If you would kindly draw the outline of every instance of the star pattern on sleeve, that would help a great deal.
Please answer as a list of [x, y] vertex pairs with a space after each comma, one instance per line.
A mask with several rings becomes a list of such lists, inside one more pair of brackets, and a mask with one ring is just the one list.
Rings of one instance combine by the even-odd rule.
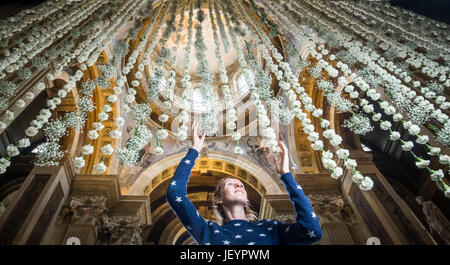
[[190, 164], [191, 161], [187, 159], [183, 162], [186, 164]]
[[267, 230], [270, 231], [274, 228], [272, 227], [268, 227]]
[[192, 228], [192, 227], [188, 225], [189, 226], [186, 226], [187, 231], [188, 230], [191, 230]]
[[242, 237], [242, 235], [237, 235], [236, 234], [235, 239], [241, 239]]
[[217, 230], [214, 230], [215, 235], [216, 234], [220, 233], [220, 231], [216, 229]]
[[295, 187], [299, 190], [302, 190], [302, 187], [299, 185], [298, 185]]
[[285, 228], [285, 233], [289, 232], [290, 228], [290, 226], [287, 226], [286, 230]]
[[223, 241], [224, 245], [229, 245], [230, 243], [230, 241], [226, 240]]
[[176, 185], [176, 181], [172, 181], [170, 184], [171, 186], [175, 186]]
[[311, 212], [312, 218], [316, 218], [316, 214], [313, 212]]
[[237, 223], [233, 225], [236, 227], [241, 226], [241, 223]]
[[254, 242], [250, 242], [246, 245], [254, 245], [256, 243]]
[[315, 233], [312, 229], [310, 232], [309, 230], [307, 234], [311, 237], [310, 238], [316, 237], [317, 236], [313, 233]]
[[182, 202], [182, 200], [180, 196], [176, 196], [176, 200], [178, 203]]
[[248, 229], [245, 231], [249, 232], [253, 232], [253, 229]]
[[263, 237], [267, 236], [263, 233], [259, 234], [259, 237]]

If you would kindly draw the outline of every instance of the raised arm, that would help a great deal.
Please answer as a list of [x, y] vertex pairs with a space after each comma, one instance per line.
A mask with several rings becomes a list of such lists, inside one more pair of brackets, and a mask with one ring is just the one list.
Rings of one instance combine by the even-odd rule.
[[281, 165], [276, 167], [281, 175], [282, 174], [281, 178], [292, 202], [296, 213], [296, 223], [278, 223], [277, 228], [279, 239], [281, 244], [311, 244], [321, 239], [322, 233], [319, 221], [308, 198], [304, 193], [302, 188], [295, 180], [289, 169], [288, 155], [286, 146], [280, 141], [281, 157]]
[[197, 127], [194, 121], [195, 134], [192, 134], [193, 140], [193, 146], [189, 150], [187, 154], [180, 162], [175, 172], [173, 177], [170, 181], [166, 194], [166, 198], [172, 210], [173, 210], [180, 221], [185, 227], [191, 236], [200, 244], [206, 242], [207, 233], [209, 230], [206, 221], [201, 216], [191, 201], [187, 197], [187, 185], [191, 171], [195, 163], [196, 158], [197, 158], [205, 137], [205, 134], [200, 139], [196, 132]]

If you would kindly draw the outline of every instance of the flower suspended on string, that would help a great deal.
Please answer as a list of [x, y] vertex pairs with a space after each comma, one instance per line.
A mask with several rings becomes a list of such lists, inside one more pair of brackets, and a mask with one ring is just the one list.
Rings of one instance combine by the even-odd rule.
[[107, 167], [106, 166], [103, 161], [103, 160], [99, 163], [94, 165], [93, 169], [98, 173], [103, 173], [105, 172]]
[[76, 157], [73, 159], [73, 163], [76, 168], [83, 168], [85, 165], [85, 161], [83, 157], [81, 155], [80, 157]]
[[101, 152], [105, 155], [112, 155], [114, 152], [114, 150], [112, 146], [110, 145], [112, 144], [107, 144], [109, 145], [106, 145], [101, 148]]
[[164, 150], [161, 145], [158, 146], [151, 152], [156, 155], [160, 155], [164, 154]]
[[83, 155], [88, 155], [92, 154], [94, 149], [93, 146], [89, 144], [90, 145], [84, 145], [81, 149], [81, 151]]

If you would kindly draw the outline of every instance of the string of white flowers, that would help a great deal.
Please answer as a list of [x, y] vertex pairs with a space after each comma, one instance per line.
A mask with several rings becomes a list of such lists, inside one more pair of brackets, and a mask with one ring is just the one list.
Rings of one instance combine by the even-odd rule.
[[[55, 98], [48, 101], [47, 104], [53, 108], [45, 110], [40, 110], [42, 111], [50, 113], [50, 110], [55, 108], [61, 102], [60, 97], [65, 97], [66, 94], [70, 92], [76, 81], [70, 78], [69, 77], [69, 82], [61, 88], [58, 92], [58, 98]], [[43, 118], [48, 115], [37, 115], [39, 116], [30, 123], [34, 128], [27, 128], [28, 132], [35, 135], [42, 126], [44, 124], [48, 121], [49, 115], [47, 118]], [[67, 65], [70, 61], [73, 58], [80, 52], [76, 51], [82, 49], [85, 43], [80, 43], [79, 48], [73, 51], [70, 57], [66, 57], [60, 62], [56, 64], [55, 69], [61, 69]], [[31, 100], [34, 98], [34, 94], [38, 94], [45, 89], [45, 83], [41, 82], [37, 82], [39, 83], [34, 87], [34, 91], [30, 91], [25, 94], [25, 98], [21, 101]], [[92, 22], [84, 27], [88, 30], [83, 30], [84, 34], [88, 36], [94, 31], [95, 27], [92, 26], [96, 23], [94, 21], [90, 21]], [[90, 107], [88, 106], [93, 104], [89, 103], [89, 99], [79, 99], [80, 106], [86, 104], [85, 109]], [[4, 122], [0, 122], [0, 132], [7, 127], [6, 121], [2, 121]], [[6, 119], [10, 121], [15, 116], [7, 111], [6, 114]], [[106, 13], [100, 9], [95, 12], [99, 11], [98, 18], [102, 19]], [[0, 81], [0, 84], [7, 84], [11, 85], [15, 83], [8, 81]], [[17, 106], [21, 108], [25, 106], [24, 102], [17, 101], [22, 104]], [[57, 75], [59, 70], [54, 70], [56, 71], [49, 76], [53, 76]], [[60, 45], [62, 50], [65, 45]], [[13, 93], [13, 91], [8, 91], [8, 93]], [[62, 52], [58, 52], [59, 54], [63, 54]], [[88, 42], [89, 38], [85, 41]], [[69, 60], [65, 60], [68, 58]]]
[[[359, 21], [368, 27], [370, 27], [371, 23], [376, 23], [381, 24], [382, 28], [387, 29], [395, 34], [386, 40], [388, 43], [397, 47], [406, 46], [412, 49], [415, 47], [420, 47], [417, 43], [412, 41], [411, 36], [415, 36], [414, 35], [398, 26], [398, 23], [394, 24], [390, 21], [388, 17], [381, 18], [370, 13], [362, 9], [355, 5], [349, 6], [338, 4], [335, 9], [351, 15]], [[445, 50], [449, 47], [439, 47], [435, 45], [437, 44], [432, 42], [428, 41], [429, 42], [420, 44], [428, 51], [425, 57], [429, 58], [429, 60], [434, 60], [429, 54], [428, 52], [432, 50], [433, 48], [442, 49], [441, 55], [445, 55]], [[406, 43], [399, 43], [400, 37], [409, 41]], [[382, 32], [377, 28], [370, 28], [371, 31]]]
[[[181, 97], [181, 109], [179, 113], [176, 118], [181, 124], [178, 129], [177, 136], [178, 140], [182, 141], [187, 139], [187, 132], [188, 128], [186, 125], [190, 121], [190, 116], [186, 110], [189, 106], [189, 98], [191, 98], [192, 92], [192, 84], [190, 81], [190, 76], [189, 72], [190, 64], [190, 56], [191, 54], [193, 41], [192, 40], [193, 13], [193, 1], [189, 1], [188, 25], [187, 28], [188, 33], [184, 56], [183, 74], [183, 78], [181, 79], [181, 83], [183, 90]], [[178, 29], [181, 30], [181, 27]]]
[[[125, 165], [130, 166], [134, 166], [139, 158], [139, 152], [148, 142], [153, 136], [144, 123], [150, 116], [152, 110], [147, 102], [131, 105], [135, 100], [134, 95], [135, 90], [129, 87], [128, 92], [133, 92], [126, 97], [126, 102], [123, 108], [123, 116], [131, 110], [131, 117], [137, 126], [132, 130], [132, 135], [125, 145], [117, 150], [116, 157]], [[150, 54], [154, 46], [155, 40], [166, 14], [169, 9], [169, 5], [166, 3], [159, 5], [152, 15], [152, 19], [139, 43], [136, 48], [128, 59], [125, 69], [122, 71], [124, 75], [128, 74], [130, 70], [135, 67], [137, 56], [144, 50], [155, 24], [157, 18], [161, 12], [161, 18], [158, 23], [154, 32], [153, 38], [149, 46], [152, 49], [145, 50], [142, 64], [138, 64], [138, 72], [136, 72], [135, 76], [137, 83], [132, 81], [132, 85], [139, 85], [139, 80], [143, 80], [143, 73], [146, 65], [149, 65], [149, 60]], [[121, 118], [121, 122], [126, 119]], [[123, 79], [127, 80], [124, 76]], [[131, 108], [127, 105], [130, 104]]]
[[21, 10], [20, 12], [13, 16], [7, 18], [0, 22], [0, 42], [6, 38], [12, 37], [14, 33], [19, 33], [30, 24], [35, 24], [39, 22], [58, 11], [67, 5], [70, 5], [75, 0], [64, 0], [62, 1], [47, 1], [41, 4], [28, 9]]
[[[370, 59], [369, 63], [373, 60], [377, 60], [379, 64], [372, 64], [376, 67], [380, 68], [384, 73], [386, 70], [381, 69], [380, 66], [384, 67], [390, 71], [400, 75], [405, 83], [412, 83], [415, 88], [421, 86], [420, 81], [414, 79], [408, 75], [406, 71], [402, 71], [402, 69], [398, 67], [394, 63], [390, 61], [385, 59], [382, 54], [378, 54], [374, 59], [371, 59], [374, 55], [375, 50], [365, 47], [369, 52], [373, 56], [365, 56], [365, 58]], [[448, 67], [438, 67], [435, 65], [428, 64], [430, 67], [423, 67], [429, 69], [434, 68], [438, 68], [435, 73], [440, 72], [442, 74], [440, 78], [441, 82], [446, 80], [441, 78], [444, 77], [445, 79], [445, 72], [448, 72]], [[441, 109], [446, 109], [450, 107], [450, 103], [445, 101], [444, 97], [440, 95], [440, 97], [436, 103], [439, 104]], [[436, 98], [437, 93], [428, 89], [422, 89], [421, 93], [424, 93], [426, 98]], [[355, 44], [360, 43], [362, 47], [361, 42], [348, 40], [345, 43], [347, 46], [354, 47]], [[389, 80], [397, 79], [395, 76], [383, 74], [382, 77]], [[350, 24], [350, 20], [342, 16], [339, 16], [343, 19], [348, 21], [346, 22]], [[315, 8], [321, 13], [322, 9], [318, 7]], [[410, 58], [404, 61], [410, 64]], [[446, 87], [450, 85], [450, 80], [446, 83]], [[406, 52], [401, 56], [406, 59]], [[414, 63], [415, 68], [421, 66]], [[294, 12], [301, 13], [294, 8]], [[351, 55], [358, 55], [356, 54], [352, 51]], [[431, 79], [435, 77], [434, 75], [430, 75]], [[319, 21], [320, 24], [325, 22]], [[339, 30], [334, 29], [335, 32]], [[411, 89], [408, 90], [412, 91]], [[376, 36], [378, 35], [374, 34]]]
[[[448, 53], [449, 51], [448, 47], [444, 44], [446, 40], [443, 38], [441, 39], [437, 33], [435, 38], [433, 35], [429, 36], [424, 35], [425, 30], [415, 31], [415, 27], [410, 27], [407, 29], [404, 28], [402, 24], [399, 20], [393, 20], [392, 16], [383, 14], [377, 11], [378, 8], [370, 8], [367, 4], [371, 5], [373, 3], [364, 3], [363, 6], [361, 2], [357, 2], [357, 5], [350, 5], [347, 3], [339, 3], [339, 5], [344, 6], [351, 9], [356, 15], [360, 14], [359, 18], [364, 20], [367, 24], [366, 20], [373, 19], [378, 20], [374, 23], [382, 23], [388, 25], [392, 29], [397, 31], [401, 31], [402, 37], [410, 41], [414, 40], [417, 43], [429, 50], [428, 47], [433, 46], [437, 49], [441, 49]], [[405, 10], [402, 10], [402, 12], [398, 12], [394, 17], [401, 17]], [[429, 23], [431, 24], [435, 24], [437, 28], [438, 23], [435, 20]], [[430, 32], [429, 28], [426, 32]], [[418, 22], [422, 20], [417, 19]], [[444, 52], [440, 53], [444, 55]], [[389, 8], [392, 9], [392, 6]]]
[[[153, 150], [155, 155], [161, 155], [165, 152], [160, 142], [160, 141], [168, 137], [168, 131], [164, 128], [164, 124], [169, 120], [169, 116], [167, 112], [171, 111], [172, 105], [170, 101], [174, 92], [175, 84], [176, 84], [175, 77], [176, 74], [174, 69], [175, 67], [175, 61], [176, 57], [174, 55], [170, 60], [171, 54], [170, 50], [167, 49], [167, 56], [165, 56], [169, 62], [169, 71], [165, 90], [167, 91], [166, 96], [169, 99], [162, 103], [163, 112], [158, 117], [158, 121], [162, 122], [162, 126], [157, 132], [157, 147]], [[162, 44], [160, 45], [164, 46], [167, 41], [169, 36], [175, 31], [179, 36], [180, 29], [178, 29], [174, 26], [176, 14], [176, 11], [178, 7], [178, 1], [172, 1], [172, 5], [169, 20], [170, 22], [167, 27], [163, 34]], [[179, 48], [179, 41], [173, 49], [173, 53], [177, 54], [176, 53]], [[179, 20], [178, 26], [182, 25]], [[188, 129], [183, 127], [183, 129]]]
[[[263, 103], [260, 99], [258, 93], [258, 88], [257, 88], [251, 71], [248, 67], [248, 64], [239, 45], [235, 34], [233, 30], [229, 31], [233, 46], [237, 53], [238, 57], [238, 61], [241, 67], [244, 74], [245, 79], [248, 85], [251, 94], [251, 98], [256, 107], [258, 124], [259, 124], [260, 132], [262, 132], [263, 139], [265, 142], [264, 146], [269, 148], [270, 153], [273, 154], [279, 153], [281, 151], [278, 145], [274, 129], [270, 125], [270, 120], [267, 113], [266, 108]], [[230, 21], [230, 16], [237, 17], [232, 14], [227, 13], [222, 11], [226, 9], [222, 6], [221, 5], [222, 12], [224, 16], [227, 28], [229, 29], [231, 28]], [[232, 135], [232, 139], [236, 141], [240, 139], [241, 134], [235, 131]], [[234, 151], [238, 154], [243, 152], [240, 147], [236, 147]], [[234, 11], [232, 8], [228, 10]], [[221, 2], [222, 5], [226, 3]]]
[[202, 103], [206, 108], [203, 113], [202, 111], [199, 132], [200, 134], [205, 133], [208, 137], [216, 134], [218, 130], [217, 114], [214, 94], [212, 85], [214, 80], [214, 74], [210, 71], [208, 62], [205, 53], [207, 49], [204, 41], [202, 24], [205, 18], [204, 12], [201, 8], [202, 0], [197, 0], [196, 4], [197, 14], [197, 19], [199, 23], [195, 26], [195, 40], [194, 44], [196, 57], [198, 62], [197, 69], [196, 69], [198, 74], [201, 78], [199, 89], [202, 97]]
[[[168, 59], [170, 65], [174, 60], [170, 60], [171, 56], [171, 51], [166, 46], [169, 36], [176, 31], [176, 27], [174, 25], [176, 12], [178, 5], [178, 1], [169, 1], [166, 9], [170, 11], [166, 28], [162, 33], [162, 37], [159, 41], [161, 45], [161, 52], [156, 60], [155, 81], [152, 85], [152, 88], [149, 83], [149, 95], [151, 88], [155, 90], [153, 101], [158, 101], [158, 90], [161, 94], [165, 94], [170, 100], [170, 95], [174, 88], [175, 84], [175, 72], [171, 64], [171, 69], [168, 73], [168, 78], [165, 79], [166, 70], [163, 66]], [[161, 155], [165, 152], [160, 142], [169, 136], [168, 130], [163, 125], [168, 121], [169, 117], [167, 113], [171, 108], [172, 106], [169, 100], [167, 100], [162, 104], [163, 112], [158, 116], [158, 120], [162, 123], [162, 127], [158, 129], [156, 135], [157, 145], [152, 152], [156, 155]], [[165, 81], [165, 86], [163, 90], [159, 89], [163, 85], [162, 81]], [[161, 23], [164, 19], [164, 16], [161, 20]]]
[[[344, 159], [344, 164], [352, 173], [352, 180], [363, 190], [369, 190], [373, 187], [373, 182], [369, 177], [365, 177], [356, 169], [357, 165], [356, 160], [348, 158], [350, 156], [350, 152], [346, 149], [342, 149], [338, 146], [342, 143], [342, 138], [336, 134], [334, 130], [329, 128], [330, 122], [320, 117], [322, 113], [321, 109], [316, 109], [312, 104], [312, 100], [306, 92], [305, 94], [305, 89], [299, 85], [293, 76], [289, 65], [285, 62], [283, 69], [286, 73], [285, 75], [289, 76], [288, 80], [292, 87], [295, 87], [298, 94], [300, 94], [300, 99], [305, 105], [305, 110], [311, 112], [313, 116], [319, 118], [321, 121], [321, 125], [324, 129], [323, 134], [324, 138], [330, 139], [330, 143], [338, 149], [336, 152], [339, 158]], [[305, 133], [309, 134], [308, 139], [313, 143], [311, 146], [314, 150], [322, 152], [322, 160], [324, 167], [329, 170], [333, 178], [338, 178], [343, 172], [342, 168], [336, 166], [335, 162], [332, 158], [332, 153], [323, 149], [323, 142], [319, 138], [319, 134], [314, 131], [314, 125], [312, 125], [306, 114], [302, 112], [300, 100], [293, 100], [294, 112], [297, 117], [302, 123]], [[273, 50], [274, 48], [267, 36], [260, 32], [257, 36], [260, 36], [266, 46]], [[282, 23], [278, 22], [281, 25], [290, 25], [290, 23]], [[247, 18], [246, 22], [251, 23], [251, 20]], [[273, 9], [268, 6], [268, 10], [273, 11]], [[283, 16], [272, 16], [273, 18], [277, 17], [278, 18]], [[279, 56], [273, 56], [277, 59], [280, 59]], [[293, 96], [292, 99], [296, 99]]]
[[[43, 109], [38, 117], [30, 123], [32, 125], [25, 132], [27, 136], [32, 137], [37, 134], [38, 130], [46, 123], [51, 115], [50, 110], [54, 109], [61, 103], [61, 99], [67, 95], [84, 74], [79, 69], [74, 76], [69, 77], [69, 82], [58, 91], [58, 97], [48, 100], [47, 104], [50, 109]], [[90, 98], [95, 87], [95, 84], [92, 80], [91, 83], [85, 81], [82, 86], [83, 90], [81, 94], [85, 95], [78, 100], [79, 107], [82, 115], [79, 117], [76, 111], [66, 115], [71, 118], [64, 122], [60, 120], [52, 122], [57, 125], [55, 134], [62, 132], [62, 128], [69, 126], [73, 127], [74, 124], [78, 124], [79, 128], [86, 118], [86, 114], [94, 109], [93, 103]], [[45, 143], [37, 148], [37, 165], [56, 165], [59, 161], [62, 155], [56, 143]], [[79, 51], [90, 41], [90, 37], [86, 41], [81, 43], [73, 52], [73, 56], [69, 57], [70, 59], [75, 58]], [[64, 60], [57, 65], [56, 69], [61, 69], [67, 65], [71, 60]], [[88, 35], [96, 28], [93, 26], [95, 22], [86, 26], [88, 30], [84, 32]], [[36, 86], [40, 90], [45, 89], [45, 84], [41, 82]], [[52, 134], [51, 128], [46, 134], [51, 138], [55, 138]], [[98, 18], [102, 19], [107, 12], [100, 12]], [[60, 70], [54, 70], [55, 72], [49, 76], [53, 77]], [[79, 160], [75, 164], [79, 166], [80, 162]], [[77, 121], [73, 119], [77, 117]]]
[[[88, 137], [91, 141], [95, 141], [98, 137], [100, 132], [104, 127], [102, 122], [109, 119], [109, 115], [108, 113], [112, 111], [112, 107], [108, 104], [112, 104], [118, 101], [122, 92], [122, 87], [124, 84], [124, 77], [119, 75], [117, 79], [117, 85], [112, 89], [114, 94], [110, 95], [107, 99], [108, 103], [102, 107], [102, 111], [97, 114], [97, 120], [91, 126], [93, 129], [88, 132]], [[110, 87], [109, 79], [113, 78], [116, 71], [115, 66], [113, 65], [112, 60], [106, 64], [98, 65], [101, 75], [94, 80], [96, 81], [90, 80], [91, 88], [92, 92], [94, 90], [96, 85], [100, 88], [106, 89]], [[79, 168], [81, 168], [85, 166], [83, 155], [89, 155], [93, 153], [94, 149], [93, 145], [87, 144], [82, 147], [82, 155], [74, 158], [74, 165]], [[119, 116], [114, 121], [115, 126], [117, 127], [109, 132], [109, 136], [114, 139], [118, 139], [122, 134], [120, 128], [125, 124], [125, 119]], [[115, 150], [110, 143], [100, 148], [103, 155], [108, 156], [113, 155]], [[107, 168], [102, 157], [101, 161], [92, 168], [98, 173], [104, 173]], [[134, 102], [134, 96], [137, 92], [131, 88], [127, 90], [129, 95], [125, 95], [126, 103], [129, 103], [130, 99], [130, 94]], [[121, 50], [119, 53], [115, 53], [115, 56], [121, 57], [123, 54]], [[124, 11], [124, 17], [128, 17], [126, 12], [130, 13], [131, 10]], [[120, 14], [119, 10], [116, 14]]]
[[121, 27], [122, 28], [126, 21], [128, 21], [134, 12], [146, 1], [141, 0], [139, 1], [133, 1], [125, 2], [129, 5], [124, 5], [119, 8], [118, 13], [122, 12], [123, 9], [125, 11], [113, 21], [111, 25], [104, 31], [101, 34], [92, 44], [87, 47], [85, 54], [90, 54], [86, 60], [79, 60], [80, 63], [86, 61], [87, 65], [90, 66], [94, 64], [104, 48], [111, 40]]
[[[59, 50], [54, 54], [58, 54], [62, 58], [60, 62], [55, 65], [55, 71], [52, 76], [58, 75], [61, 71], [76, 55], [75, 51], [71, 52], [71, 48], [73, 47], [76, 40], [82, 36], [88, 36], [94, 32], [95, 28], [96, 21], [92, 21], [89, 23], [84, 25], [84, 27], [80, 34], [68, 38], [63, 42], [59, 44]], [[0, 81], [0, 102], [0, 110], [8, 108], [8, 102], [14, 103], [8, 100], [14, 93], [16, 89], [22, 85], [22, 83], [16, 84], [10, 81]], [[40, 82], [34, 91], [28, 91], [25, 95], [23, 100], [32, 100], [34, 96], [40, 93], [45, 87], [44, 83]], [[46, 59], [43, 57], [35, 56], [33, 60], [38, 58], [41, 60], [40, 67], [36, 66], [37, 70], [41, 70], [48, 67], [48, 62], [51, 58]], [[8, 125], [7, 122], [12, 122], [12, 120], [7, 118], [11, 116], [7, 110], [6, 113], [6, 120], [0, 121], [0, 133]], [[98, 9], [94, 12], [97, 12], [98, 18], [102, 18], [106, 12], [102, 9]], [[58, 93], [64, 93], [63, 91]], [[70, 92], [66, 90], [65, 92]], [[25, 83], [25, 80], [22, 81]]]
[[151, 42], [148, 46], [143, 56], [143, 64], [149, 68], [150, 76], [148, 82], [147, 101], [154, 101], [158, 99], [158, 97], [162, 83], [164, 75], [165, 68], [162, 67], [164, 59], [163, 59], [167, 54], [168, 50], [162, 47], [159, 57], [156, 61], [157, 61], [157, 66], [155, 71], [151, 70], [150, 57], [152, 52], [156, 45], [158, 41], [157, 37], [160, 31], [166, 16], [169, 10], [170, 2], [164, 2], [167, 6], [164, 11], [154, 31], [153, 37]]
[[[371, 67], [375, 67], [375, 69], [380, 69], [378, 72], [381, 78], [392, 83], [391, 87], [396, 86], [402, 81], [398, 80], [397, 82], [392, 82], [392, 80], [396, 80], [395, 77], [389, 74], [385, 71], [377, 66], [378, 65], [374, 63], [370, 63]], [[445, 122], [448, 118], [447, 114], [442, 114], [440, 110], [437, 110], [432, 113], [432, 116], [441, 122]], [[417, 94], [413, 91], [409, 92], [408, 87], [401, 85], [402, 89], [397, 93], [390, 93], [393, 95], [399, 95], [403, 94], [402, 90], [408, 90], [404, 92], [409, 97], [413, 97]], [[438, 139], [444, 140], [448, 134], [445, 129], [438, 132], [442, 136]], [[327, 29], [322, 31], [325, 36], [331, 27], [327, 24]], [[358, 54], [359, 50], [351, 49], [351, 55]], [[319, 20], [315, 18], [313, 22], [326, 23], [323, 19]], [[306, 13], [306, 10], [302, 10], [302, 12], [295, 10], [299, 15]], [[366, 55], [363, 60], [365, 61], [369, 60], [370, 56]], [[336, 32], [332, 36], [333, 38], [340, 35]], [[422, 105], [426, 104], [429, 106], [433, 104], [430, 103], [428, 104], [424, 101]], [[422, 117], [426, 112], [420, 112]], [[419, 97], [414, 100], [420, 100], [420, 97]], [[409, 117], [414, 118], [416, 115]], [[403, 103], [403, 100], [398, 101]], [[331, 43], [331, 41], [328, 42]], [[446, 141], [441, 141], [444, 142]]]
[[[67, 126], [80, 127], [83, 122], [76, 116], [76, 112], [68, 114], [63, 118], [47, 124], [45, 128], [47, 140], [49, 141], [42, 144], [36, 148], [36, 159], [35, 164], [39, 166], [52, 166], [56, 165], [64, 153], [58, 150], [60, 147], [58, 142], [60, 138], [65, 134]], [[27, 136], [19, 140], [17, 145], [11, 144], [7, 146], [7, 157], [0, 158], [0, 174], [4, 173], [9, 166], [11, 158], [20, 154], [19, 148], [25, 148], [30, 146], [30, 138], [36, 135], [39, 128], [45, 125], [51, 116], [51, 111], [48, 109], [43, 109], [38, 116], [37, 119], [31, 122], [31, 127], [24, 131]], [[82, 71], [78, 71], [68, 79], [70, 83], [74, 83], [82, 78]]]
[[[213, 1], [214, 8], [215, 18], [217, 21], [220, 32], [222, 42], [223, 48], [224, 46], [225, 53], [229, 53], [231, 47], [227, 37], [224, 25], [222, 19], [221, 14], [218, 8], [217, 1]], [[212, 12], [212, 9], [210, 4], [209, 8], [210, 12]], [[212, 17], [211, 20], [211, 21], [215, 21]]]
[[[380, 99], [380, 95], [374, 88], [368, 89], [369, 85], [365, 81], [360, 78], [356, 78], [355, 83], [369, 98], [378, 103], [386, 115], [392, 116], [394, 122], [401, 122], [404, 128], [408, 131], [410, 135], [416, 136], [416, 143], [425, 144], [429, 151], [429, 156], [438, 156], [441, 164], [445, 165], [450, 163], [450, 156], [440, 154], [440, 148], [431, 146], [427, 144], [429, 138], [425, 135], [419, 135], [420, 131], [420, 127], [405, 119], [404, 120], [400, 113], [396, 113], [395, 108], [386, 101]], [[389, 121], [381, 119], [381, 113], [376, 113], [372, 115], [372, 120], [379, 123], [380, 128], [383, 130], [389, 130], [390, 134], [390, 140], [393, 141], [400, 140], [402, 144], [402, 150], [411, 153], [417, 162], [414, 164], [420, 169], [426, 168], [431, 174], [431, 179], [434, 181], [440, 181], [443, 185], [445, 187], [449, 187], [443, 181], [444, 174], [442, 170], [433, 170], [428, 167], [430, 161], [418, 156], [411, 151], [415, 144], [411, 141], [406, 142], [400, 139], [401, 135], [399, 132], [391, 129], [392, 125]], [[345, 87], [344, 91], [350, 94], [356, 92], [358, 96], [357, 98], [363, 111], [369, 114], [374, 112], [374, 106], [364, 99], [354, 90], [353, 86], [349, 85], [346, 78], [351, 78], [351, 75], [340, 72], [344, 75], [337, 78], [340, 86]], [[328, 55], [328, 51], [321, 46], [319, 48], [324, 56]], [[337, 67], [342, 69], [344, 64], [339, 61], [337, 63]], [[446, 188], [445, 191], [446, 196], [448, 196], [450, 192]], [[318, 52], [312, 56], [318, 59]], [[328, 64], [326, 61], [324, 64]], [[356, 98], [353, 95], [352, 98]]]
[[[30, 79], [32, 75], [31, 71], [28, 68], [24, 67], [18, 71], [19, 75], [19, 79], [22, 82], [17, 84], [11, 81], [0, 81], [0, 94], [0, 110], [3, 110], [9, 107], [7, 106], [14, 103], [14, 102], [9, 100], [10, 97], [14, 94], [17, 89], [25, 83], [27, 79]], [[48, 66], [48, 62], [41, 62], [42, 65], [37, 69], [41, 69]], [[31, 58], [32, 54], [27, 55]], [[20, 65], [22, 66], [24, 63], [23, 61]], [[35, 59], [37, 58], [33, 56], [33, 60]], [[17, 103], [20, 104], [21, 100]], [[86, 16], [90, 14], [86, 13]], [[35, 62], [33, 61], [33, 65]]]
[[[232, 97], [228, 82], [228, 78], [226, 69], [224, 63], [222, 54], [220, 50], [220, 45], [218, 36], [217, 31], [217, 27], [215, 23], [214, 16], [219, 20], [220, 14], [217, 5], [216, 1], [209, 0], [208, 3], [208, 7], [212, 30], [213, 30], [213, 37], [215, 45], [215, 54], [218, 60], [219, 76], [221, 85], [221, 89], [223, 96], [224, 103], [224, 107], [226, 110], [226, 128], [233, 131], [237, 128], [236, 124], [237, 118], [237, 113], [232, 100]], [[236, 144], [234, 151], [235, 153], [242, 154], [242, 150], [239, 146], [239, 138], [237, 132], [233, 132], [233, 134]], [[225, 34], [224, 24], [222, 24], [221, 34]], [[224, 47], [229, 44], [222, 39]], [[212, 1], [214, 5], [214, 11], [212, 8]]]
[[[421, 53], [417, 53], [412, 49], [398, 48], [400, 52], [397, 54], [403, 59], [407, 59], [403, 62], [407, 65], [422, 69], [421, 70], [423, 73], [431, 78], [436, 78], [440, 72], [439, 80], [438, 78], [437, 82], [443, 83], [438, 86], [450, 86], [450, 79], [446, 78], [446, 74], [449, 70], [448, 66], [439, 66], [439, 63], [427, 58], [426, 56]], [[419, 80], [415, 79], [408, 75], [406, 71], [399, 74], [403, 75], [402, 76], [405, 83], [409, 83], [414, 84], [418, 87], [421, 86]], [[437, 91], [431, 91], [425, 92], [423, 87], [421, 92], [426, 95], [427, 98], [435, 98], [439, 95]], [[384, 57], [380, 54], [382, 57], [378, 60], [388, 59], [385, 52]], [[389, 64], [389, 60], [385, 63], [390, 69]], [[379, 46], [383, 47], [387, 46], [383, 43]], [[386, 48], [388, 52], [394, 48]], [[420, 68], [421, 65], [425, 65], [425, 67]], [[379, 63], [384, 65], [384, 61]], [[365, 34], [359, 32], [357, 34]], [[378, 34], [373, 35], [378, 37]], [[409, 58], [405, 58], [409, 55]]]
[[30, 42], [26, 44], [22, 41], [18, 41], [20, 48], [13, 48], [11, 53], [7, 53], [8, 55], [0, 61], [0, 80], [6, 77], [4, 71], [9, 74], [10, 74], [18, 70], [37, 54], [53, 44], [58, 39], [62, 37], [74, 27], [79, 24], [90, 15], [98, 8], [100, 7], [105, 0], [91, 0], [86, 2], [80, 3], [81, 7], [71, 9], [66, 16], [66, 19], [62, 19], [55, 23], [50, 23], [51, 21], [46, 22], [51, 25], [49, 31], [42, 35], [42, 37], [36, 39], [30, 35], [26, 39]]
[[348, 28], [353, 32], [365, 36], [370, 34], [376, 39], [382, 43], [379, 45], [383, 50], [384, 48], [388, 49], [390, 45], [397, 47], [403, 51], [403, 55], [404, 59], [408, 55], [413, 58], [418, 58], [415, 60], [406, 60], [405, 62], [413, 66], [415, 63], [411, 62], [418, 62], [422, 61], [429, 68], [421, 68], [421, 72], [432, 78], [439, 73], [443, 76], [443, 84], [447, 79], [445, 76], [448, 70], [443, 66], [439, 66], [439, 64], [428, 58], [424, 55], [415, 51], [412, 49], [404, 48], [405, 44], [398, 42], [392, 41], [389, 37], [385, 36], [381, 37], [381, 34], [378, 34], [370, 28], [354, 19], [350, 19], [346, 16], [337, 12], [335, 9], [331, 9], [328, 5], [321, 2], [313, 1], [304, 1], [310, 4], [314, 8], [321, 11], [322, 13], [331, 18], [337, 19], [339, 21], [346, 21], [341, 24]]

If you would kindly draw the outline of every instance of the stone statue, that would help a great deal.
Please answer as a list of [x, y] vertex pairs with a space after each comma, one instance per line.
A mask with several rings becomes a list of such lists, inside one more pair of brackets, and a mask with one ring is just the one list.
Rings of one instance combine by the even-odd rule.
[[422, 206], [422, 210], [426, 217], [427, 222], [431, 231], [437, 233], [440, 237], [445, 243], [446, 245], [450, 245], [450, 223], [448, 220], [436, 205], [431, 201], [425, 201], [422, 196], [416, 197], [416, 201]]

